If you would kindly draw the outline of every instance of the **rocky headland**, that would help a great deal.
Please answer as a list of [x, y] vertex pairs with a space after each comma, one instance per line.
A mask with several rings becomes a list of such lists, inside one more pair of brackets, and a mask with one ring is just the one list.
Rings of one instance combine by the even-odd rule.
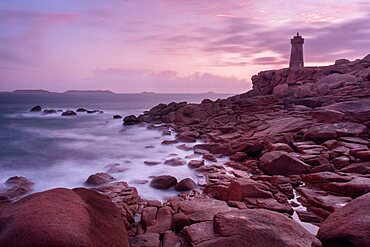
[[[176, 145], [181, 149], [192, 150], [203, 158], [191, 160], [187, 166], [207, 178], [204, 184], [197, 184], [191, 179], [178, 180], [166, 174], [152, 179], [151, 186], [160, 189], [176, 188], [180, 194], [163, 202], [140, 198], [136, 189], [122, 181], [116, 181], [109, 173], [99, 173], [91, 175], [86, 182], [92, 189], [55, 189], [30, 195], [16, 200], [32, 190], [32, 183], [25, 178], [15, 177], [9, 179], [0, 193], [0, 246], [131, 246], [135, 247], [210, 246], [308, 246], [339, 247], [370, 246], [369, 214], [370, 196], [370, 55], [352, 62], [341, 58], [331, 66], [263, 71], [252, 77], [253, 89], [246, 93], [214, 101], [206, 99], [199, 104], [190, 104], [183, 102], [158, 105], [138, 116], [127, 116], [122, 119], [125, 125], [141, 124], [163, 131], [163, 135], [175, 130], [177, 138], [162, 145]], [[177, 166], [186, 165], [181, 158], [172, 158], [165, 165]], [[220, 164], [220, 157], [229, 157], [229, 161]], [[154, 161], [148, 161], [148, 166], [158, 164]], [[203, 143], [194, 145], [199, 139]], [[41, 106], [34, 111], [42, 111]]]

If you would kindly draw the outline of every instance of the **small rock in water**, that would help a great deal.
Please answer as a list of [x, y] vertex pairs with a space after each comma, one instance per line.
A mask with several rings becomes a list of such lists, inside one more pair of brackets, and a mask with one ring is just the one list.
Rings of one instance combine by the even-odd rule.
[[100, 185], [101, 185], [109, 182], [113, 180], [114, 180], [114, 178], [108, 174], [103, 172], [101, 173], [97, 173], [89, 176], [85, 183], [85, 184], [90, 185], [95, 185], [93, 186]]
[[177, 145], [176, 148], [177, 148], [184, 151], [189, 151], [194, 149], [190, 146], [185, 145], [187, 144], [179, 144], [181, 145]]
[[122, 119], [122, 116], [118, 115], [114, 115], [113, 118], [114, 119]]
[[178, 143], [178, 141], [176, 140], [165, 140], [160, 143], [164, 145], [169, 145]]
[[0, 196], [4, 196], [9, 198], [12, 199], [23, 195], [31, 191], [32, 191], [32, 187], [34, 183], [27, 179], [27, 178], [19, 176], [14, 176], [10, 178], [5, 182], [6, 189], [0, 192]]
[[78, 112], [86, 112], [88, 111], [84, 108], [79, 108], [75, 111]]
[[177, 180], [175, 177], [168, 175], [161, 175], [163, 176], [158, 176], [153, 178], [150, 184], [151, 187], [159, 189], [167, 189], [176, 185], [177, 184]]
[[58, 112], [54, 109], [45, 109], [44, 111], [43, 109], [43, 114], [47, 115], [48, 114], [53, 114]]
[[124, 125], [133, 125], [138, 123], [139, 122], [135, 115], [130, 115], [125, 117], [124, 116], [123, 122], [124, 120]]
[[160, 161], [156, 161], [152, 160], [153, 161], [144, 161], [144, 164], [151, 166], [160, 164], [161, 162]]
[[68, 110], [64, 112], [60, 115], [63, 116], [73, 116], [77, 115], [74, 111]]
[[148, 180], [134, 180], [130, 181], [130, 184], [145, 184], [149, 182]]
[[109, 169], [106, 171], [109, 173], [119, 173], [127, 170], [127, 168], [125, 168], [121, 167], [121, 164], [117, 163], [113, 164], [110, 164], [104, 167]]
[[196, 183], [191, 179], [190, 178], [186, 178], [184, 179], [183, 179], [176, 184], [175, 189], [178, 191], [185, 191], [193, 189], [196, 187]]
[[204, 165], [204, 160], [190, 160], [188, 164], [188, 167], [191, 168], [197, 168]]
[[41, 106], [35, 106], [29, 111], [32, 112], [41, 112], [42, 109]]
[[171, 131], [169, 130], [164, 130], [162, 133], [162, 135], [171, 135]]
[[217, 162], [217, 159], [211, 154], [204, 154], [203, 157], [203, 159], [214, 162]]
[[104, 113], [103, 111], [99, 110], [87, 110], [87, 112], [88, 114], [99, 113], [101, 114]]
[[178, 166], [180, 166], [185, 165], [185, 161], [182, 159], [178, 157], [173, 158], [169, 159], [164, 162], [165, 165]]

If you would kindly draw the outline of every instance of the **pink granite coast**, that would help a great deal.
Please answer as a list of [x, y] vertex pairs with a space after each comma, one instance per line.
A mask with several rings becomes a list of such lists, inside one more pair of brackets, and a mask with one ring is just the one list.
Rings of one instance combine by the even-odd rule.
[[[205, 183], [197, 183], [189, 178], [178, 181], [175, 177], [165, 174], [144, 182], [159, 190], [176, 189], [179, 194], [164, 201], [141, 199], [136, 188], [122, 181], [114, 181], [114, 173], [118, 168], [114, 165], [106, 168], [111, 172], [92, 174], [86, 181], [91, 189], [55, 189], [30, 195], [15, 202], [11, 200], [31, 191], [33, 183], [22, 177], [15, 177], [8, 179], [0, 197], [0, 246], [25, 246], [24, 243], [45, 244], [56, 246], [280, 246], [370, 246], [369, 216], [370, 168], [369, 132], [370, 120], [370, 55], [354, 61], [337, 60], [334, 65], [322, 67], [297, 68], [263, 71], [252, 77], [253, 91], [214, 101], [205, 99], [199, 104], [189, 104], [185, 102], [158, 105], [141, 115], [122, 118], [126, 125], [143, 124], [162, 131], [165, 137], [171, 130], [176, 132], [175, 140], [161, 145], [175, 145], [182, 150], [190, 150], [199, 158], [187, 161], [178, 157], [169, 158], [164, 164], [153, 159], [146, 162], [148, 169], [154, 166], [188, 167], [201, 176], [205, 176]], [[15, 238], [14, 234], [22, 229], [30, 233]], [[71, 229], [79, 232], [69, 239]]]

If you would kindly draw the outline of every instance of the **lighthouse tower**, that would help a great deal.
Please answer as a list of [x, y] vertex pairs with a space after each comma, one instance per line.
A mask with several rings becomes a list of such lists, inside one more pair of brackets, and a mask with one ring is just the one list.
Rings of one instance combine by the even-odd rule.
[[296, 68], [300, 68], [304, 67], [303, 52], [303, 48], [304, 40], [297, 32], [297, 35], [292, 38], [294, 39], [291, 39], [291, 52], [289, 68], [295, 69]]

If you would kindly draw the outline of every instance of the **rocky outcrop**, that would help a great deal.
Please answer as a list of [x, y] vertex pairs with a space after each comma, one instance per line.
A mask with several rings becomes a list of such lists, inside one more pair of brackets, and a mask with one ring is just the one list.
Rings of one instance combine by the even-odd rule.
[[129, 247], [127, 233], [119, 212], [115, 205], [106, 198], [96, 192], [85, 189], [54, 189], [47, 191], [33, 194], [22, 199], [14, 203], [6, 205], [0, 209], [0, 223], [1, 227], [0, 238], [0, 246], [31, 246], [116, 246]]
[[321, 67], [308, 67], [297, 69], [286, 69], [263, 71], [252, 77], [253, 89], [253, 94], [262, 95], [273, 94], [279, 97], [285, 97], [292, 96], [298, 98], [311, 97], [317, 95], [325, 95], [330, 94], [332, 90], [346, 87], [369, 80], [370, 71], [368, 69], [370, 62], [364, 58], [364, 59], [355, 61], [339, 60], [333, 65]]

